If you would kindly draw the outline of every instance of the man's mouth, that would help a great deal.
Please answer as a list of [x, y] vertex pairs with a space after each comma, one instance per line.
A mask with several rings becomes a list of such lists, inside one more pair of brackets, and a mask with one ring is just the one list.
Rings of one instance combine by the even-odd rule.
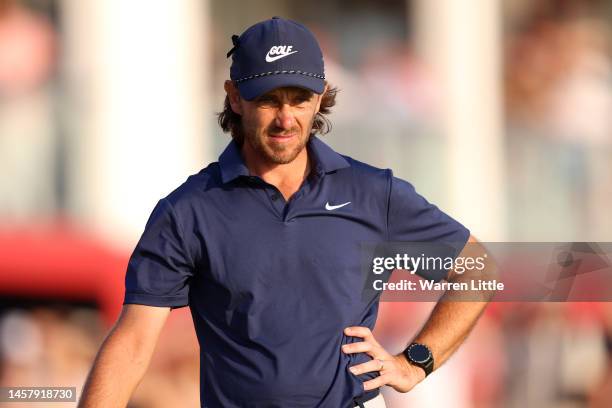
[[297, 133], [291, 133], [285, 134], [279, 133], [281, 134], [269, 133], [268, 132], [268, 136], [274, 140], [280, 142], [285, 142], [290, 140], [297, 135], [295, 134]]

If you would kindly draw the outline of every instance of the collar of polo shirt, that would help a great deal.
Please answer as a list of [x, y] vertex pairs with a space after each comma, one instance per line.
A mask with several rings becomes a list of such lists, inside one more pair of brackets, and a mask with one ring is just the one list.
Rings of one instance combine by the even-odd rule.
[[[312, 153], [316, 171], [320, 174], [327, 173], [343, 168], [351, 166], [344, 157], [333, 150], [315, 136], [312, 136], [308, 143], [309, 152]], [[240, 153], [240, 148], [233, 139], [218, 159], [223, 183], [227, 183], [241, 176], [249, 176], [249, 172]]]

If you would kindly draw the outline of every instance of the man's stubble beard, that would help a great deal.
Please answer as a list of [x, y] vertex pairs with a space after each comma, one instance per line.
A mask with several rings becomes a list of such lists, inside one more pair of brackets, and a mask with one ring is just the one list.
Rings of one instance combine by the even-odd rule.
[[[314, 117], [310, 124], [308, 133], [304, 140], [300, 139], [298, 144], [294, 146], [286, 146], [282, 143], [265, 144], [264, 140], [267, 136], [263, 135], [259, 139], [255, 134], [246, 132], [243, 125], [242, 130], [244, 137], [244, 142], [249, 144], [260, 157], [272, 164], [287, 164], [292, 162], [306, 146], [312, 135], [312, 125], [314, 122]], [[299, 129], [296, 129], [294, 133], [299, 134]]]
[[298, 144], [293, 146], [286, 146], [280, 143], [268, 144], [263, 143], [263, 140], [258, 138], [254, 138], [247, 137], [246, 139], [247, 143], [250, 143], [252, 147], [260, 157], [264, 158], [267, 161], [274, 164], [288, 164], [294, 160], [304, 148], [309, 139], [307, 136], [304, 140], [300, 140]]

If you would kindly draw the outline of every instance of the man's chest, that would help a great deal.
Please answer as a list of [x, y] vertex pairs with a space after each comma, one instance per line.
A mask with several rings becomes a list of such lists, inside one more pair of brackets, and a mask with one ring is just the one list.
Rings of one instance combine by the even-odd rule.
[[376, 199], [360, 192], [356, 189], [345, 188], [328, 191], [312, 191], [302, 196], [298, 195], [287, 203], [272, 190], [258, 189], [244, 189], [216, 198], [219, 202], [209, 204], [202, 227], [207, 257], [200, 273], [234, 293], [258, 293], [262, 291], [284, 291], [299, 285], [305, 289], [350, 287], [350, 291], [358, 287], [361, 280], [363, 260], [363, 246], [384, 241], [386, 230], [384, 210]]

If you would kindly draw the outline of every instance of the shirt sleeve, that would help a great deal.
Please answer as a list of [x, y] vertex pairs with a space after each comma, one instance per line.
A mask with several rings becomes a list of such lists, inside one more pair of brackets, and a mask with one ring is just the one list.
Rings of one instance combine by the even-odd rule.
[[195, 269], [193, 261], [187, 252], [183, 237], [182, 231], [171, 203], [165, 199], [161, 199], [154, 209], [146, 225], [144, 232], [130, 258], [126, 274], [125, 283], [126, 289], [125, 293], [124, 304], [140, 304], [165, 307], [180, 307], [188, 305], [189, 283]]
[[[412, 184], [391, 175], [388, 211], [388, 240], [394, 242], [415, 244], [400, 244], [409, 252], [413, 252], [413, 256], [421, 255], [455, 259], [464, 247], [470, 235], [470, 230], [429, 202], [416, 192]], [[425, 271], [421, 270], [418, 274], [427, 279], [439, 280], [445, 278], [448, 272], [447, 270], [433, 270]]]

